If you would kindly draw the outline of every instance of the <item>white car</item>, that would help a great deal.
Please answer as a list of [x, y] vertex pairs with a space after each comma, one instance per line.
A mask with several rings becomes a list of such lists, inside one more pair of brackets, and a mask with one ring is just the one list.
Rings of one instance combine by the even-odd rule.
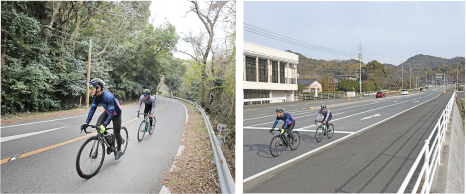
[[408, 90], [404, 89], [402, 90], [401, 91], [401, 95], [408, 95]]

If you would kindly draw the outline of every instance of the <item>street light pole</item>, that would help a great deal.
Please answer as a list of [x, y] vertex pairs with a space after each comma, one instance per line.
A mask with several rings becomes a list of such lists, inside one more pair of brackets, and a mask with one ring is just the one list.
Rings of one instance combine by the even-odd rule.
[[402, 91], [403, 89], [403, 65], [402, 67]]

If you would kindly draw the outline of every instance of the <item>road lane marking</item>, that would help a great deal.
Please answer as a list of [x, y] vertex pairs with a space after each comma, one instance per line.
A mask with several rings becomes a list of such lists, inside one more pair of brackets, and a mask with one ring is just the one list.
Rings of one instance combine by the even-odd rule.
[[[80, 137], [64, 142], [50, 146], [39, 149], [23, 154], [22, 154], [20, 158], [22, 158], [39, 153], [45, 151], [61, 146], [77, 141], [84, 138], [89, 137], [93, 135], [95, 135], [98, 133], [93, 133]], [[137, 116], [136, 118], [124, 123], [122, 123], [122, 127], [125, 124], [127, 124], [134, 121], [138, 119]], [[10, 158], [6, 158], [1, 160], [1, 164], [3, 164], [9, 161]], [[163, 108], [168, 105], [168, 100], [166, 104], [162, 107], [156, 110], [154, 110], [154, 112]]]
[[381, 116], [378, 112], [377, 114], [367, 117], [361, 119], [359, 120], [363, 120], [375, 117]]
[[[243, 129], [265, 129], [269, 130], [272, 128], [258, 127], [243, 127]], [[341, 131], [334, 131], [334, 133], [339, 133], [352, 134], [357, 132]], [[292, 131], [310, 132], [316, 132], [314, 131], [308, 130], [298, 129], [293, 129]], [[311, 126], [314, 127], [316, 126]]]
[[82, 115], [70, 117], [58, 119], [50, 120], [43, 121], [30, 123], [20, 124], [16, 125], [12, 125], [8, 126], [0, 127], [1, 129], [6, 128], [18, 126], [20, 126], [34, 124], [40, 123], [53, 121], [62, 120], [73, 118], [84, 116], [87, 116], [87, 114], [83, 115]]
[[438, 97], [440, 94], [438, 96], [412, 107], [392, 116], [376, 123], [369, 126], [353, 133], [353, 134], [348, 135], [324, 145], [316, 149], [312, 150], [297, 157], [293, 158], [278, 165], [258, 173], [249, 177], [245, 179], [243, 179], [243, 184], [247, 182], [265, 174], [279, 168], [284, 166], [308, 155], [323, 149], [339, 142], [354, 135], [363, 131], [379, 124], [388, 120], [392, 118], [408, 111], [414, 108], [430, 101]]
[[48, 132], [60, 129], [67, 127], [68, 126], [63, 126], [65, 127], [61, 127], [47, 130], [35, 132], [23, 134], [10, 136], [5, 137], [1, 137], [0, 140], [1, 143], [6, 142], [8, 141], [17, 139], [26, 137], [35, 135]]
[[[267, 124], [272, 122], [267, 122], [265, 123], [258, 124], [252, 125], [251, 126], [251, 127], [261, 125]], [[311, 115], [303, 115], [305, 116], [295, 117], [296, 120], [296, 118], [300, 118], [309, 116], [313, 116]], [[334, 115], [342, 114], [345, 112], [340, 112], [342, 113], [331, 114]]]

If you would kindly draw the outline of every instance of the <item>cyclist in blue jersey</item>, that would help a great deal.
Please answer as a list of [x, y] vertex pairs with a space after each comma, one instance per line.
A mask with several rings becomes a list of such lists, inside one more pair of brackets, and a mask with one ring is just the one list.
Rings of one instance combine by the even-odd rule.
[[148, 89], [144, 89], [143, 92], [143, 96], [142, 94], [139, 100], [139, 107], [137, 113], [138, 118], [139, 116], [142, 102], [146, 103], [145, 104], [144, 114], [148, 113], [150, 112], [149, 116], [150, 124], [151, 128], [148, 130], [153, 130], [154, 127], [152, 125], [153, 119], [153, 115], [156, 105], [155, 98], [150, 95], [151, 93], [152, 92]]
[[295, 125], [295, 119], [290, 114], [286, 113], [284, 113], [284, 109], [282, 108], [277, 108], [276, 111], [277, 117], [272, 129], [269, 130], [271, 133], [281, 119], [282, 121], [283, 119], [284, 123], [280, 132], [283, 133], [286, 131], [291, 138], [289, 141], [290, 143], [294, 138], [292, 134], [292, 131]]
[[316, 123], [319, 118], [321, 114], [325, 116], [324, 117], [322, 121], [323, 121], [323, 124], [325, 124], [328, 130], [329, 128], [329, 124], [328, 124], [329, 122], [332, 118], [332, 114], [330, 110], [329, 110], [325, 104], [322, 104], [316, 119], [315, 122]]
[[[93, 96], [92, 106], [89, 112], [86, 122], [81, 126], [81, 130], [86, 129], [92, 118], [96, 110], [98, 105], [103, 106], [105, 110], [99, 117], [96, 123], [97, 128], [99, 133], [107, 135], [106, 128], [112, 120], [113, 122], [113, 128], [117, 143], [117, 150], [115, 154], [115, 159], [118, 160], [122, 154], [121, 150], [122, 138], [120, 132], [122, 120], [121, 116], [122, 112], [122, 109], [118, 100], [114, 96], [113, 94], [107, 91], [103, 91], [105, 84], [105, 82], [98, 78], [95, 78], [88, 83], [90, 84], [89, 88]], [[111, 141], [110, 136], [106, 136], [108, 137], [107, 141]]]

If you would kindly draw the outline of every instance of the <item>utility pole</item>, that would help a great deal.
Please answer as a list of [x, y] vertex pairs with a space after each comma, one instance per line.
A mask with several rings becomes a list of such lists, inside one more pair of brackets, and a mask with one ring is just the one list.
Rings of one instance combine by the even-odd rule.
[[457, 70], [456, 83], [455, 82], [456, 86], [456, 87], [457, 92], [459, 87], [458, 80], [459, 82], [458, 77], [458, 64], [460, 63], [457, 63]]
[[410, 67], [410, 72], [409, 70], [410, 74], [410, 82], [409, 87], [410, 85], [409, 89], [412, 89], [411, 84], [411, 64]]
[[87, 81], [86, 96], [86, 108], [89, 108], [89, 86], [90, 76], [90, 72], [91, 56], [92, 40], [90, 40], [89, 50], [88, 61], [88, 68], [87, 79], [86, 83]]
[[360, 97], [362, 97], [362, 88], [361, 84], [362, 86], [361, 75], [361, 70], [362, 72], [361, 65], [362, 49], [362, 44], [360, 41], [359, 49], [360, 53], [359, 54], [360, 67], [359, 69], [360, 73], [359, 77], [360, 79], [359, 83], [360, 87]]
[[402, 66], [402, 91], [403, 89], [403, 64]]

